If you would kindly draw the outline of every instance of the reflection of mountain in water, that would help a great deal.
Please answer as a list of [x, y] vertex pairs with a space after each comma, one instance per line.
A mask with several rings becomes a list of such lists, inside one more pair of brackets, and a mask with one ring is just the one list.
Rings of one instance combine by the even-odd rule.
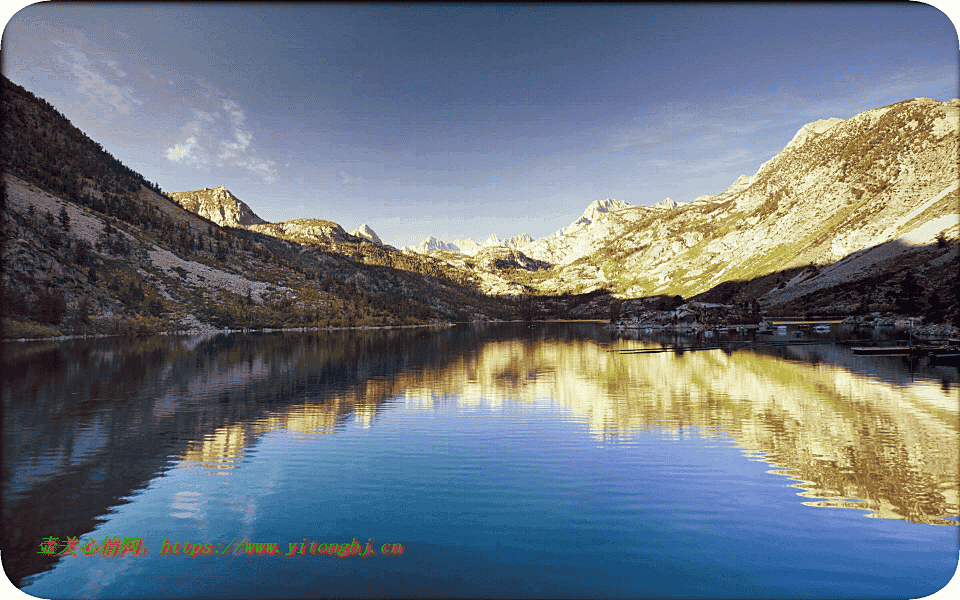
[[134, 341], [102, 340], [8, 346], [3, 392], [4, 565], [12, 579], [47, 569], [53, 560], [36, 553], [40, 538], [82, 536], [94, 528], [104, 515], [169, 467], [171, 458], [226, 473], [267, 430], [288, 429], [308, 435], [336, 432], [349, 417], [370, 427], [387, 403], [404, 399], [410, 409], [430, 407], [433, 402], [481, 402], [495, 407], [508, 398], [553, 398], [589, 424], [599, 439], [613, 442], [653, 428], [666, 433], [692, 430], [732, 438], [752, 456], [760, 456], [797, 481], [815, 505], [866, 508], [876, 516], [939, 524], [958, 510], [957, 408], [954, 385], [929, 382], [895, 384], [853, 373], [849, 350], [828, 346], [788, 350], [790, 360], [749, 351], [620, 355], [609, 352], [609, 335], [595, 326], [567, 324], [526, 329], [507, 325], [437, 331], [403, 330], [322, 334], [256, 334], [217, 336], [203, 340], [160, 337]]
[[825, 362], [835, 352], [846, 358], [850, 350], [826, 346], [815, 363], [792, 361], [748, 351], [728, 353], [714, 351], [673, 354], [619, 355], [589, 340], [557, 342], [547, 340], [527, 345], [505, 342], [486, 344], [481, 356], [457, 366], [422, 389], [406, 388], [407, 395], [428, 395], [431, 389], [459, 390], [461, 402], [477, 398], [554, 398], [585, 419], [600, 438], [613, 441], [653, 427], [665, 432], [695, 429], [713, 435], [730, 436], [752, 456], [760, 456], [797, 481], [807, 497], [820, 499], [819, 506], [848, 506], [872, 511], [872, 516], [938, 524], [952, 524], [939, 517], [958, 514], [958, 478], [956, 385], [928, 381], [896, 386]]
[[372, 420], [380, 402], [394, 394], [394, 375], [404, 369], [436, 369], [466, 344], [462, 329], [436, 333], [420, 329], [365, 333], [216, 335], [198, 342], [197, 338], [152, 337], [140, 340], [101, 339], [5, 346], [3, 370], [3, 486], [4, 568], [13, 581], [48, 568], [55, 560], [37, 553], [41, 538], [80, 536], [94, 529], [111, 507], [121, 504], [178, 460], [199, 461], [224, 473], [268, 429], [283, 428], [305, 431], [334, 431], [351, 415]]

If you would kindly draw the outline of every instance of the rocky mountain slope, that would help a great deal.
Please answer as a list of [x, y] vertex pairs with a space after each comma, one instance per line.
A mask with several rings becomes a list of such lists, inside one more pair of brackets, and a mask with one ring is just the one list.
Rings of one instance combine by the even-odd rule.
[[[865, 262], [885, 260], [933, 246], [938, 235], [953, 241], [958, 237], [958, 129], [960, 125], [960, 103], [918, 99], [864, 112], [844, 122], [836, 118], [804, 126], [782, 152], [762, 166], [754, 176], [741, 178], [724, 193], [671, 209], [647, 208], [612, 212], [603, 234], [590, 233], [608, 241], [585, 260], [599, 267], [606, 285], [626, 296], [677, 294], [687, 297], [705, 292], [725, 282], [745, 282], [793, 268], [810, 267], [803, 279], [809, 292], [815, 291], [814, 278], [829, 286], [827, 274], [837, 270], [837, 261], [859, 259], [861, 268], [844, 270], [843, 281], [870, 275]], [[940, 254], [930, 260], [955, 261], [955, 246], [940, 244]], [[765, 298], [772, 303], [784, 300], [774, 293]], [[872, 250], [886, 244], [888, 249], [878, 253]], [[802, 282], [790, 280], [791, 288]]]
[[[742, 176], [720, 195], [702, 197], [689, 204], [665, 201], [646, 208], [611, 199], [593, 202], [579, 218], [553, 235], [522, 245], [522, 254], [553, 267], [512, 272], [513, 279], [544, 296], [605, 290], [620, 298], [683, 296], [737, 304], [758, 300], [765, 305], [797, 310], [815, 307], [839, 312], [870, 308], [892, 308], [906, 281], [915, 281], [924, 297], [956, 314], [955, 274], [959, 269], [956, 245], [960, 207], [958, 160], [960, 102], [915, 99], [864, 112], [846, 120], [829, 118], [803, 126], [782, 150], [751, 176]], [[462, 265], [455, 252], [464, 252], [454, 245], [429, 240], [416, 249]]]
[[828, 305], [837, 311], [852, 310], [858, 305], [890, 305], [889, 297], [901, 292], [900, 279], [915, 276], [927, 296], [937, 293], [941, 302], [955, 283], [960, 196], [958, 192], [958, 132], [960, 128], [960, 101], [911, 100], [864, 112], [848, 120], [828, 119], [805, 125], [777, 156], [768, 161], [753, 176], [742, 176], [723, 194], [702, 197], [687, 205], [668, 201], [649, 207], [635, 207], [613, 200], [593, 203], [573, 224], [523, 249], [528, 256], [557, 265], [527, 282], [546, 295], [606, 289], [621, 298], [681, 295], [686, 298], [701, 295], [714, 301], [744, 302], [756, 299], [767, 305]]
[[187, 210], [210, 220], [223, 227], [243, 227], [256, 224], [263, 224], [268, 223], [259, 217], [243, 202], [238, 199], [223, 186], [217, 188], [171, 193], [170, 198]]
[[[18, 337], [58, 335], [65, 332], [117, 332], [136, 333], [216, 327], [221, 328], [411, 324], [441, 320], [505, 317], [513, 313], [511, 304], [482, 294], [471, 274], [434, 258], [405, 254], [350, 235], [335, 223], [309, 218], [281, 224], [249, 224], [246, 228], [224, 227], [185, 208], [104, 151], [44, 101], [2, 77], [0, 103], [3, 112], [0, 160], [4, 166], [2, 181], [2, 298], [4, 335]], [[219, 199], [210, 215], [236, 223], [257, 217], [223, 188], [202, 191]], [[202, 211], [205, 203], [196, 198], [194, 209]], [[260, 227], [275, 235], [257, 232]]]
[[365, 223], [358, 228], [349, 233], [351, 235], [366, 239], [379, 246], [385, 246], [374, 230]]
[[960, 318], [956, 289], [958, 221], [960, 102], [916, 99], [862, 113], [848, 120], [828, 119], [803, 126], [785, 148], [751, 176], [742, 176], [726, 191], [685, 205], [668, 200], [642, 208], [612, 199], [594, 202], [571, 225], [535, 242], [528, 236], [447, 243], [431, 238], [414, 251], [387, 246], [367, 224], [349, 233], [333, 221], [313, 217], [267, 224], [224, 187], [168, 195], [109, 155], [42, 100], [3, 78], [0, 156], [3, 166], [3, 325], [11, 330], [52, 335], [62, 331], [152, 331], [200, 327], [271, 327], [416, 323], [431, 321], [545, 316], [604, 317], [625, 299], [645, 298], [673, 305], [689, 297], [709, 303], [758, 304], [769, 310], [848, 313], [876, 310], [923, 313], [945, 320]]
[[276, 223], [270, 223], [256, 215], [248, 205], [236, 197], [224, 185], [216, 188], [171, 193], [168, 197], [188, 211], [210, 220], [221, 227], [242, 228], [302, 244], [330, 242], [339, 243], [355, 243], [365, 240], [380, 246], [384, 246], [378, 235], [366, 223], [349, 234], [338, 224], [324, 219], [304, 218]]
[[[275, 223], [260, 222], [246, 225], [224, 225], [254, 232], [326, 252], [336, 254], [369, 264], [376, 264], [422, 273], [444, 272], [450, 280], [492, 296], [517, 296], [530, 291], [527, 287], [515, 281], [512, 275], [516, 269], [534, 271], [551, 266], [524, 256], [508, 246], [531, 239], [526, 234], [502, 241], [493, 235], [474, 251], [468, 254], [447, 250], [452, 246], [439, 242], [436, 248], [447, 256], [422, 256], [428, 252], [418, 252], [408, 249], [401, 251], [384, 243], [367, 223], [348, 234], [338, 223], [324, 219], [303, 218]], [[223, 215], [239, 214], [247, 206], [223, 187], [190, 192], [174, 193], [171, 197], [187, 199], [178, 203], [188, 210], [202, 216], [209, 214], [222, 219]], [[239, 219], [225, 219], [224, 223], [238, 223]], [[451, 256], [450, 252], [456, 252], [464, 261]]]

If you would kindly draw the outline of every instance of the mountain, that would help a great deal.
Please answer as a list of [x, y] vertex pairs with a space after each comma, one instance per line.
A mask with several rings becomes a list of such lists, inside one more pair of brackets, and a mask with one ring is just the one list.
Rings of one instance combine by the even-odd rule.
[[[781, 152], [761, 166], [755, 175], [741, 177], [725, 192], [678, 206], [629, 207], [609, 200], [592, 204], [580, 219], [551, 236], [537, 241], [524, 251], [529, 256], [559, 265], [537, 288], [544, 294], [605, 288], [625, 298], [663, 294], [689, 297], [722, 289], [714, 298], [736, 302], [756, 298], [769, 305], [779, 305], [831, 294], [826, 290], [847, 286], [831, 303], [835, 310], [848, 310], [867, 295], [874, 304], [883, 305], [900, 287], [898, 281], [908, 274], [922, 278], [925, 289], [949, 293], [939, 274], [957, 272], [958, 207], [958, 138], [960, 102], [915, 99], [861, 113], [847, 120], [827, 119], [803, 126]], [[850, 282], [863, 281], [860, 288]]]
[[443, 241], [431, 236], [415, 247], [404, 247], [403, 249], [410, 252], [415, 252], [425, 254], [435, 251], [445, 251], [460, 252], [460, 246], [456, 243], [450, 243]]
[[[496, 235], [491, 235], [476, 251], [463, 257], [476, 257], [482, 260], [445, 260], [441, 257], [427, 257], [429, 250], [421, 252], [408, 249], [401, 251], [384, 243], [366, 223], [349, 234], [339, 224], [325, 219], [303, 218], [276, 223], [249, 224], [238, 228], [327, 252], [342, 255], [366, 264], [374, 264], [400, 268], [422, 274], [441, 274], [447, 279], [470, 287], [471, 293], [481, 292], [490, 296], [516, 296], [531, 292], [530, 288], [515, 280], [516, 271], [535, 271], [545, 269], [551, 265], [530, 259], [511, 247], [531, 239], [526, 233], [502, 242]], [[458, 256], [464, 255], [455, 245], [430, 238], [420, 246], [438, 252], [454, 252]], [[195, 213], [204, 206], [197, 202], [182, 205]], [[486, 249], [505, 249], [507, 254], [497, 253], [481, 256]], [[217, 193], [216, 198], [234, 198], [228, 190]]]
[[877, 311], [920, 315], [940, 322], [960, 320], [955, 277], [960, 268], [958, 253], [960, 100], [915, 99], [864, 112], [846, 120], [828, 119], [808, 124], [754, 174], [740, 176], [726, 191], [685, 204], [668, 199], [649, 207], [609, 199], [592, 202], [572, 224], [538, 241], [524, 234], [502, 241], [495, 234], [482, 242], [428, 239], [416, 252], [385, 246], [368, 225], [348, 233], [334, 221], [314, 217], [267, 224], [223, 186], [169, 195], [118, 161], [48, 104], [3, 77], [0, 103], [3, 113], [0, 148], [3, 177], [2, 297], [4, 337], [53, 336], [63, 333], [146, 333], [188, 329], [374, 325], [523, 317], [596, 318], [648, 303], [670, 310], [686, 299], [776, 312], [854, 314]]
[[283, 222], [248, 226], [247, 229], [275, 237], [303, 244], [328, 242], [343, 243], [359, 241], [356, 237], [349, 234], [337, 223], [322, 219], [312, 219], [302, 218]]
[[171, 193], [168, 197], [188, 211], [210, 220], [223, 227], [244, 228], [282, 239], [286, 239], [300, 243], [321, 242], [325, 241], [343, 243], [364, 239], [380, 246], [384, 245], [372, 228], [365, 224], [349, 234], [339, 225], [331, 221], [319, 219], [298, 219], [277, 223], [269, 223], [258, 216], [243, 202], [223, 186], [215, 188]]
[[206, 188], [199, 190], [171, 193], [170, 198], [187, 210], [206, 218], [223, 227], [244, 227], [255, 224], [263, 224], [268, 223], [259, 217], [243, 202], [238, 199], [224, 187], [220, 186], [216, 188]]
[[[301, 219], [280, 223], [244, 223], [258, 218], [224, 188], [200, 190], [180, 196], [181, 201], [209, 217], [189, 211], [142, 176], [122, 164], [46, 102], [0, 76], [0, 106], [3, 116], [0, 141], [3, 235], [0, 240], [3, 337], [45, 337], [71, 333], [124, 333], [241, 328], [409, 324], [509, 317], [514, 309], [511, 302], [483, 294], [475, 273], [423, 255], [409, 255], [346, 233], [337, 223], [319, 219]], [[506, 289], [523, 290], [520, 285], [503, 280]], [[242, 226], [226, 228], [211, 218]]]
[[491, 234], [483, 243], [478, 243], [469, 238], [447, 242], [438, 239], [432, 236], [423, 241], [418, 246], [403, 248], [406, 250], [426, 254], [432, 252], [456, 252], [470, 256], [474, 256], [484, 248], [500, 247], [511, 248], [519, 250], [525, 249], [534, 240], [526, 233], [522, 233], [506, 240], [500, 240], [496, 234]]
[[529, 244], [524, 250], [526, 254], [536, 259], [559, 265], [565, 265], [591, 253], [604, 246], [611, 236], [617, 235], [619, 230], [619, 213], [634, 207], [625, 202], [609, 198], [591, 203], [580, 217], [570, 225], [549, 236]]
[[383, 246], [384, 244], [374, 230], [364, 223], [361, 226], [350, 233], [351, 235], [366, 239], [379, 246]]

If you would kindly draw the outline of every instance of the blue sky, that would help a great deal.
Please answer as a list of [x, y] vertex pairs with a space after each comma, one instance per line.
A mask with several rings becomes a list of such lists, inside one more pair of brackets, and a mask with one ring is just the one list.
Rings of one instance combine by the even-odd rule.
[[351, 230], [365, 222], [394, 246], [413, 245], [430, 235], [445, 239], [548, 235], [574, 221], [592, 201], [612, 197], [638, 206], [723, 192], [740, 174], [751, 174], [786, 145], [802, 125], [821, 118], [841, 117], [914, 97], [946, 99], [958, 97], [958, 37], [946, 14], [927, 4], [536, 5], [189, 4], [36, 4], [12, 16], [3, 34], [3, 73], [50, 103], [117, 158], [169, 192], [224, 185], [268, 222], [307, 217], [331, 219]]

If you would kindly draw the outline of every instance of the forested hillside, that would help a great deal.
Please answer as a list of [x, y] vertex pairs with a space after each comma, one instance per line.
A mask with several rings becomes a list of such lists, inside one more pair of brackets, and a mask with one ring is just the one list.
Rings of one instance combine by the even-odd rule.
[[489, 318], [511, 315], [511, 304], [486, 296], [469, 283], [471, 276], [429, 257], [388, 258], [369, 243], [329, 245], [301, 245], [252, 231], [222, 227], [187, 211], [165, 196], [157, 186], [119, 162], [44, 101], [3, 77], [2, 83], [4, 194], [3, 221], [3, 295], [5, 336], [27, 336], [90, 332], [148, 332], [189, 329], [204, 325], [220, 328], [413, 324], [459, 318]]

